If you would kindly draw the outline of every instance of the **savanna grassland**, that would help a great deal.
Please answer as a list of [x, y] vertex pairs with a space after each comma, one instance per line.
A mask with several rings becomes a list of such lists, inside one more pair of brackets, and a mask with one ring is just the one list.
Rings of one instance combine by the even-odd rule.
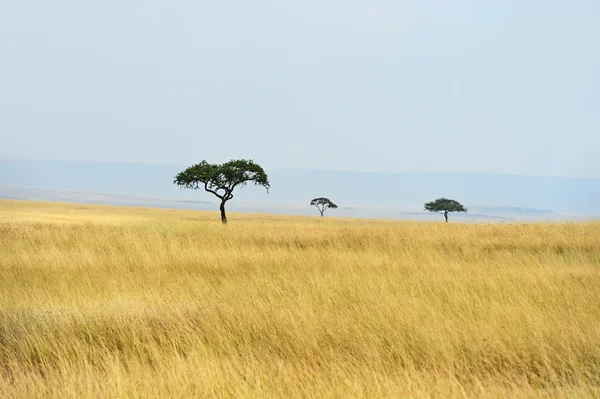
[[303, 397], [600, 397], [600, 223], [476, 224], [379, 221], [231, 214], [229, 227], [221, 226], [217, 213], [14, 201], [0, 201], [0, 396], [12, 398], [35, 397]]

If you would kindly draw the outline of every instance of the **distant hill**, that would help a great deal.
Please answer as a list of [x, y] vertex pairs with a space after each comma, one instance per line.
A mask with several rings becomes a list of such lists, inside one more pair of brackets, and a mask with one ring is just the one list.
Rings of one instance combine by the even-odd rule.
[[463, 172], [424, 172], [393, 174], [375, 173], [290, 170], [292, 171], [277, 171], [270, 174], [274, 184], [273, 196], [284, 198], [291, 198], [303, 193], [315, 193], [315, 196], [326, 195], [343, 205], [398, 205], [421, 208], [425, 202], [442, 196], [456, 199], [471, 207], [476, 205], [490, 209], [502, 207], [505, 214], [509, 206], [523, 214], [534, 209], [550, 210], [555, 212], [596, 215], [600, 213], [598, 206], [600, 202], [600, 179], [580, 178], [543, 177]]
[[[274, 209], [281, 205], [294, 205], [286, 209], [308, 209], [307, 204], [313, 197], [328, 196], [342, 207], [331, 214], [352, 214], [368, 208], [390, 209], [407, 214], [421, 211], [424, 202], [443, 196], [457, 199], [470, 208], [470, 213], [507, 218], [521, 217], [552, 218], [558, 214], [599, 216], [600, 212], [600, 178], [541, 177], [469, 172], [417, 172], [396, 174], [359, 172], [302, 170], [277, 170], [268, 172], [273, 188], [268, 192], [249, 186], [241, 189], [235, 200], [236, 207], [258, 209], [262, 207]], [[179, 189], [172, 184], [173, 176], [185, 166], [130, 163], [55, 161], [0, 160], [0, 186], [16, 188], [40, 188], [75, 192], [106, 193], [154, 199], [158, 201], [187, 201], [185, 207], [206, 208], [205, 202], [214, 203], [216, 198], [204, 192], [191, 192]]]

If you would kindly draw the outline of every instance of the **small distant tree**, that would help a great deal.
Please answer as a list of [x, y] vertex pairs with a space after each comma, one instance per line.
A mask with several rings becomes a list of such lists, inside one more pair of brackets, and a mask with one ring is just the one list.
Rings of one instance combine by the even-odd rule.
[[257, 165], [251, 160], [245, 160], [234, 160], [221, 164], [210, 164], [204, 160], [197, 164], [189, 167], [176, 175], [173, 183], [185, 189], [202, 189], [214, 195], [220, 199], [220, 205], [221, 219], [223, 224], [227, 224], [227, 219], [225, 209], [225, 203], [233, 198], [233, 192], [236, 187], [242, 187], [248, 183], [252, 183], [256, 186], [260, 186], [264, 187], [268, 190], [270, 186], [267, 175], [261, 166]]
[[448, 222], [448, 214], [452, 212], [467, 212], [467, 209], [463, 205], [456, 201], [451, 199], [443, 198], [439, 198], [434, 201], [428, 202], [424, 204], [424, 209], [431, 212], [436, 212], [441, 213], [445, 216], [445, 221]]
[[310, 205], [313, 206], [317, 207], [322, 217], [324, 216], [324, 213], [326, 209], [336, 209], [338, 206], [331, 201], [327, 198], [321, 198], [323, 197], [319, 198], [316, 198], [311, 201]]

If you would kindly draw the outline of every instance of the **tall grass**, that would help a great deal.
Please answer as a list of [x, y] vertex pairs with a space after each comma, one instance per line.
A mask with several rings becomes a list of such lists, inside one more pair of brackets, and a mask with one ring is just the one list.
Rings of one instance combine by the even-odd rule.
[[409, 397], [600, 397], [600, 223], [522, 224], [473, 224], [371, 221], [232, 214], [230, 226], [222, 227], [215, 213], [9, 201], [0, 201], [0, 394], [9, 397]]

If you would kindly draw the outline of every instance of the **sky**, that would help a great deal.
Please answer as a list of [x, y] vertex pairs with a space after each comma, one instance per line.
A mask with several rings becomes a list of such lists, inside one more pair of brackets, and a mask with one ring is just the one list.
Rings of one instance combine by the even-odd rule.
[[424, 171], [473, 171], [551, 176], [600, 177], [600, 3], [596, 0], [409, 1], [397, 0], [306, 0], [298, 1], [248, 0], [191, 1], [173, 0], [85, 1], [0, 0], [0, 158], [113, 161], [190, 165], [202, 159], [218, 163], [234, 158], [251, 158], [268, 169], [320, 169], [391, 172]]

